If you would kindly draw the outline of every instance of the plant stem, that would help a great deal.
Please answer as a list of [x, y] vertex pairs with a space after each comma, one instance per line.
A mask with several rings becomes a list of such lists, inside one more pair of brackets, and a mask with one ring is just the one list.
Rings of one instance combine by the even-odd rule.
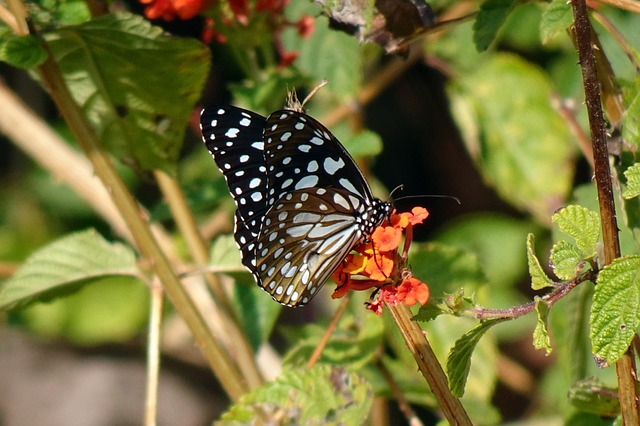
[[160, 359], [160, 333], [162, 318], [162, 310], [164, 298], [164, 293], [160, 284], [157, 280], [153, 280], [150, 290], [151, 306], [148, 330], [147, 355], [147, 374], [145, 404], [145, 426], [155, 426], [157, 422], [158, 394]]
[[[607, 146], [606, 131], [601, 104], [600, 89], [592, 45], [592, 29], [589, 19], [585, 0], [571, 0], [573, 12], [577, 49], [582, 73], [594, 155], [595, 175], [602, 226], [605, 266], [620, 256], [620, 248], [613, 195], [612, 182]], [[618, 387], [623, 423], [628, 426], [640, 424], [638, 409], [636, 383], [635, 378], [636, 374], [633, 349], [629, 348], [616, 364], [616, 368], [618, 379]]]
[[[238, 366], [249, 386], [253, 388], [262, 385], [264, 381], [258, 369], [254, 353], [243, 329], [239, 326], [239, 322], [232, 308], [229, 300], [216, 275], [211, 273], [203, 273], [212, 291], [212, 296], [217, 307], [221, 311], [219, 316], [220, 320], [210, 325], [218, 336], [223, 336], [237, 359]], [[198, 230], [197, 225], [185, 198], [184, 194], [177, 181], [162, 171], [155, 171], [154, 174], [180, 232], [184, 237], [189, 251], [197, 266], [205, 266], [208, 262], [208, 252], [204, 241]]]
[[349, 295], [347, 294], [334, 314], [322, 338], [314, 350], [306, 365], [306, 368], [309, 369], [313, 367], [320, 357], [329, 339], [336, 328], [345, 311], [348, 306], [350, 299]]
[[149, 259], [155, 274], [161, 282], [167, 294], [191, 331], [197, 344], [202, 350], [225, 390], [232, 400], [236, 400], [249, 390], [233, 362], [219, 344], [213, 339], [205, 322], [182, 287], [167, 258], [150, 232], [149, 226], [141, 209], [116, 171], [109, 157], [102, 147], [97, 136], [80, 107], [74, 101], [64, 81], [60, 70], [46, 42], [42, 41], [43, 47], [47, 50], [48, 58], [39, 68], [41, 78], [79, 144], [93, 165], [95, 173], [102, 181], [109, 192], [114, 203], [124, 219], [142, 255]]
[[[466, 310], [462, 315], [470, 315], [475, 318], [480, 320], [497, 319], [514, 319], [526, 315], [535, 310], [536, 302], [532, 301], [525, 304], [504, 309], [498, 309], [476, 308]], [[540, 298], [543, 301], [550, 307], [561, 299], [580, 283], [586, 281], [594, 281], [594, 275], [591, 271], [583, 275], [572, 281], [560, 284], [556, 289]]]
[[398, 303], [394, 305], [387, 303], [386, 306], [393, 317], [408, 347], [417, 363], [419, 369], [425, 378], [445, 417], [451, 425], [471, 426], [472, 424], [460, 401], [449, 390], [447, 377], [435, 355], [423, 331], [416, 322], [411, 319], [411, 310], [403, 303]]

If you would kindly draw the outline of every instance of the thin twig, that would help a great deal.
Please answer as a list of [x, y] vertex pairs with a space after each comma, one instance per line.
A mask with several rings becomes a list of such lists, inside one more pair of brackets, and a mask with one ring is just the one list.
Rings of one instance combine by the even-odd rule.
[[378, 359], [376, 366], [382, 374], [397, 402], [400, 410], [410, 426], [423, 426], [422, 422], [411, 407], [409, 402], [389, 371], [382, 360]]
[[[469, 315], [481, 320], [496, 319], [514, 319], [528, 314], [534, 311], [537, 303], [533, 301], [525, 304], [504, 309], [473, 308], [465, 311], [464, 315]], [[562, 283], [551, 292], [546, 294], [540, 298], [543, 301], [550, 307], [565, 296], [575, 287], [579, 284], [586, 281], [594, 282], [596, 276], [592, 270], [569, 282]]]
[[160, 359], [160, 333], [162, 314], [164, 295], [160, 282], [155, 278], [151, 284], [150, 293], [151, 305], [148, 329], [147, 356], [147, 361], [146, 365], [147, 371], [145, 404], [145, 426], [155, 426], [157, 422], [158, 394]]
[[313, 367], [320, 357], [325, 347], [343, 315], [347, 308], [350, 300], [349, 294], [345, 295], [341, 304], [333, 315], [331, 320], [323, 336], [314, 350], [306, 365], [306, 368], [310, 368]]
[[[237, 359], [237, 364], [249, 386], [253, 388], [262, 385], [264, 381], [257, 367], [255, 356], [245, 332], [239, 325], [239, 321], [232, 308], [229, 300], [216, 275], [205, 272], [204, 277], [212, 291], [212, 296], [219, 313], [218, 317], [219, 321], [209, 321], [210, 325], [217, 335], [231, 347], [231, 351]], [[187, 202], [183, 192], [177, 181], [162, 171], [155, 171], [154, 174], [164, 197], [181, 234], [184, 238], [189, 251], [197, 265], [203, 266], [208, 263], [208, 251]]]

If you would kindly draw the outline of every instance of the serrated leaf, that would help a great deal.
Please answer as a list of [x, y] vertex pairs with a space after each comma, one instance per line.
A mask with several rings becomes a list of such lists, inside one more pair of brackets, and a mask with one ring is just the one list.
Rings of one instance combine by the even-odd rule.
[[590, 338], [594, 355], [605, 360], [609, 364], [614, 364], [627, 349], [640, 323], [640, 254], [616, 259], [600, 271], [594, 293], [590, 316]]
[[630, 199], [636, 197], [640, 194], [640, 163], [635, 163], [624, 171], [624, 174], [627, 180], [627, 186], [621, 195], [626, 199]]
[[480, 7], [473, 28], [474, 32], [473, 39], [478, 51], [482, 51], [486, 50], [495, 38], [498, 31], [516, 4], [515, 0], [486, 0]]
[[120, 159], [134, 162], [143, 169], [161, 168], [172, 173], [180, 150], [186, 125], [202, 89], [209, 70], [209, 49], [194, 39], [180, 39], [166, 35], [161, 28], [153, 26], [141, 16], [123, 13], [106, 15], [82, 24], [64, 27], [47, 35], [47, 41], [75, 100], [85, 113], [107, 150]]
[[597, 377], [590, 377], [579, 381], [572, 385], [569, 391], [568, 398], [570, 403], [580, 411], [594, 414], [601, 417], [616, 417], [620, 412], [620, 404], [617, 389], [605, 386]]
[[447, 374], [449, 381], [449, 386], [454, 396], [459, 397], [463, 397], [467, 379], [471, 366], [471, 357], [476, 346], [484, 334], [493, 326], [503, 321], [502, 319], [495, 319], [482, 322], [459, 338], [450, 351], [447, 361]]
[[531, 286], [533, 290], [538, 290], [553, 286], [553, 282], [546, 274], [541, 266], [539, 261], [536, 256], [534, 247], [535, 237], [533, 234], [529, 234], [527, 238], [527, 255], [529, 275], [531, 276]]
[[92, 280], [108, 276], [121, 275], [137, 276], [139, 272], [136, 266], [134, 253], [130, 248], [118, 243], [108, 243], [95, 230], [91, 229], [69, 235], [49, 244], [33, 253], [11, 279], [5, 283], [0, 290], [0, 309], [5, 310], [21, 308], [38, 301], [45, 301], [67, 294]]
[[4, 37], [0, 45], [0, 60], [16, 67], [23, 68], [32, 68], [43, 63], [47, 58], [47, 53], [40, 44], [35, 36], [29, 35], [22, 36], [10, 35]]
[[305, 369], [297, 369], [284, 372], [274, 381], [254, 390], [241, 398], [239, 402], [230, 408], [215, 424], [221, 426], [260, 424], [273, 422], [278, 424], [323, 425], [360, 425], [366, 420], [372, 400], [372, 393], [369, 384], [361, 377], [342, 368], [323, 365]]
[[536, 349], [544, 349], [548, 356], [552, 351], [551, 344], [547, 329], [547, 325], [549, 310], [548, 306], [541, 298], [537, 297], [535, 299], [535, 308], [537, 316], [537, 322], [533, 334], [533, 344]]
[[570, 205], [557, 212], [552, 216], [552, 222], [557, 224], [561, 232], [565, 233], [575, 239], [577, 248], [581, 251], [584, 259], [595, 255], [601, 227], [599, 215], [595, 212], [589, 210], [581, 206], [575, 205]]
[[550, 264], [553, 269], [556, 276], [563, 280], [569, 280], [575, 277], [584, 264], [583, 253], [574, 245], [564, 240], [562, 240], [555, 243], [551, 249], [550, 258]]
[[573, 22], [573, 15], [570, 4], [565, 0], [552, 0], [546, 7], [542, 15], [540, 22], [540, 32], [542, 43], [546, 44], [557, 35], [565, 31]]
[[516, 207], [528, 211], [541, 223], [547, 223], [550, 215], [558, 209], [570, 190], [573, 182], [573, 171], [572, 166], [573, 148], [567, 124], [551, 106], [549, 95], [554, 89], [548, 76], [532, 64], [512, 55], [499, 53], [480, 63], [473, 72], [464, 72], [451, 88], [450, 94], [458, 111], [466, 111], [465, 120], [458, 120], [468, 150], [483, 176], [496, 190], [500, 196]]
[[[365, 320], [357, 320], [349, 316], [342, 319], [338, 327], [331, 336], [322, 353], [319, 362], [334, 365], [344, 366], [353, 371], [361, 368], [372, 361], [378, 354], [383, 342], [383, 324], [381, 318], [368, 315]], [[296, 329], [295, 333], [288, 333], [294, 345], [284, 358], [284, 364], [300, 364], [307, 361], [315, 349], [318, 343], [326, 331], [326, 327], [315, 324], [310, 324], [301, 329]]]

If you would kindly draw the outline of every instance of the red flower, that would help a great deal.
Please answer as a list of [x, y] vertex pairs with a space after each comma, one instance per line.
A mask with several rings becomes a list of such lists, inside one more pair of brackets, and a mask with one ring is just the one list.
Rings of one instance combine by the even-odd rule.
[[295, 24], [299, 34], [303, 39], [307, 39], [313, 33], [314, 29], [314, 25], [315, 21], [311, 16], [305, 15]]

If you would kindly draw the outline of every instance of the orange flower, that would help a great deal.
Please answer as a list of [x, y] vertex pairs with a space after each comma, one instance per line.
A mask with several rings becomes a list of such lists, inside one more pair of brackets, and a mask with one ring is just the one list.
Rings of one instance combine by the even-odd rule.
[[404, 280], [397, 288], [397, 300], [402, 301], [409, 306], [413, 306], [417, 301], [422, 305], [426, 304], [430, 295], [429, 287], [414, 277], [411, 277]]
[[423, 222], [428, 216], [427, 210], [418, 206], [410, 212], [399, 213], [393, 212], [389, 220], [375, 229], [371, 236], [371, 241], [355, 248], [338, 267], [332, 276], [338, 285], [336, 291], [332, 294], [332, 298], [341, 298], [350, 290], [365, 290], [378, 287], [377, 295], [365, 305], [379, 316], [385, 303], [405, 302], [409, 307], [418, 302], [425, 305], [429, 297], [429, 287], [414, 277], [405, 278], [400, 285], [388, 284], [402, 275], [400, 271], [404, 266], [405, 258], [398, 256], [397, 250], [402, 240], [403, 230], [407, 230], [407, 239], [403, 253], [403, 257], [410, 243], [412, 226]]
[[377, 249], [383, 252], [389, 251], [397, 249], [402, 239], [402, 231], [398, 229], [391, 226], [379, 226], [373, 233], [371, 238], [374, 244]]

